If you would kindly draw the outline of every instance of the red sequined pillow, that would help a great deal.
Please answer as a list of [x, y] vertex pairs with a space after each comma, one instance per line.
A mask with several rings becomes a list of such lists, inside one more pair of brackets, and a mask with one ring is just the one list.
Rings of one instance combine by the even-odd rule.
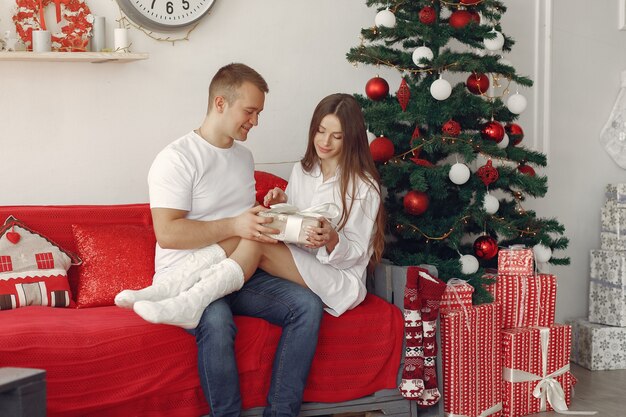
[[5, 310], [32, 305], [56, 307], [74, 307], [67, 275], [67, 270], [74, 264], [80, 264], [80, 258], [74, 254], [65, 250], [51, 240], [28, 227], [13, 216], [9, 216], [0, 228], [0, 310]]
[[280, 177], [270, 173], [262, 171], [255, 171], [254, 173], [256, 193], [256, 201], [262, 204], [265, 196], [269, 191], [276, 187], [278, 187], [284, 190], [287, 185], [287, 181]]
[[78, 253], [84, 263], [79, 267], [75, 299], [78, 308], [114, 305], [114, 298], [116, 294], [125, 289], [140, 289], [152, 284], [156, 240], [151, 226], [135, 225], [71, 225]]

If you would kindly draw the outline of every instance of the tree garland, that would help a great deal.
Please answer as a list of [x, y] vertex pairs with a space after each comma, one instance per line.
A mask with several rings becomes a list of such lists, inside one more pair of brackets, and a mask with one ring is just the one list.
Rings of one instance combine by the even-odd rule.
[[27, 46], [29, 50], [32, 49], [32, 30], [46, 30], [44, 15], [44, 8], [51, 3], [55, 4], [57, 24], [64, 20], [65, 24], [61, 26], [61, 32], [53, 33], [51, 37], [52, 43], [52, 49], [65, 52], [78, 51], [85, 51], [92, 30], [94, 18], [84, 0], [16, 0], [17, 10], [13, 17], [17, 33]]

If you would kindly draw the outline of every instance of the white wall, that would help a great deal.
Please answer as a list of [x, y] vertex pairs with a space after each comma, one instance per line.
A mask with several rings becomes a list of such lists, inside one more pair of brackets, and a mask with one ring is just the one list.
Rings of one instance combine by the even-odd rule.
[[[136, 30], [131, 30], [132, 51], [150, 53], [149, 60], [123, 64], [0, 62], [0, 204], [93, 204], [147, 202], [146, 173], [156, 153], [171, 141], [199, 125], [205, 113], [208, 82], [219, 66], [236, 61], [247, 63], [264, 75], [271, 87], [260, 125], [250, 134], [247, 144], [255, 154], [257, 168], [287, 176], [292, 162], [299, 159], [304, 149], [310, 115], [318, 100], [331, 92], [362, 92], [368, 79], [377, 74], [386, 78], [394, 92], [401, 78], [393, 71], [360, 65], [357, 69], [345, 60], [346, 51], [359, 43], [360, 28], [372, 26], [375, 11], [366, 7], [364, 0], [217, 0], [212, 11], [190, 36], [190, 41], [173, 45], [151, 39]], [[572, 258], [572, 266], [552, 269], [560, 278], [557, 318], [586, 315], [589, 249], [599, 247], [599, 212], [606, 182], [626, 181], [626, 172], [618, 168], [601, 148], [597, 138], [618, 93], [620, 71], [626, 68], [626, 32], [617, 31], [617, 0], [590, 3], [583, 0], [554, 0], [551, 50], [552, 60], [543, 60], [545, 5], [549, 0], [505, 0], [509, 9], [502, 22], [504, 31], [518, 41], [512, 53], [506, 56], [520, 72], [536, 80], [536, 88], [522, 91], [531, 104], [520, 120], [526, 134], [525, 142], [541, 150], [549, 150], [549, 168], [540, 173], [548, 175], [550, 188], [547, 197], [528, 204], [542, 216], [554, 216], [565, 224], [571, 244], [567, 254]], [[108, 44], [119, 10], [114, 0], [89, 0], [93, 13], [107, 17]], [[12, 28], [12, 0], [3, 0], [0, 9], [0, 32]], [[53, 7], [46, 8], [47, 23], [54, 31]], [[545, 79], [543, 70], [550, 63], [551, 77]], [[549, 108], [543, 109], [545, 94], [551, 99]], [[544, 124], [544, 109], [552, 116]]]

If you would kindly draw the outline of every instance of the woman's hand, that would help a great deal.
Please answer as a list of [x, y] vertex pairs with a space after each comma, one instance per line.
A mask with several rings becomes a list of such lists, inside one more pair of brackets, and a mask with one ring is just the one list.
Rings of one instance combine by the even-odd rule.
[[275, 187], [266, 194], [263, 201], [264, 206], [268, 207], [274, 204], [283, 203], [287, 203], [287, 196], [283, 190], [279, 187]]
[[327, 251], [329, 254], [333, 251], [339, 240], [338, 234], [327, 219], [321, 217], [321, 227], [316, 228], [312, 227], [308, 228], [307, 233], [307, 240], [311, 243], [305, 247], [316, 249], [325, 246]]

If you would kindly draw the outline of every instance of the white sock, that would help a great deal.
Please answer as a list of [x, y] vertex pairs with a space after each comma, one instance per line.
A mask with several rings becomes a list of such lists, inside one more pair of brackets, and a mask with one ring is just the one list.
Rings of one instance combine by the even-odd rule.
[[193, 286], [200, 278], [200, 273], [215, 264], [225, 259], [227, 255], [219, 244], [213, 244], [193, 252], [186, 256], [178, 266], [173, 267], [162, 275], [157, 278], [151, 286], [138, 290], [124, 290], [117, 294], [114, 301], [117, 306], [124, 308], [132, 308], [134, 303], [143, 300], [156, 301], [175, 296]]
[[237, 262], [228, 258], [212, 266], [209, 270], [201, 272], [201, 279], [187, 291], [183, 291], [177, 296], [159, 301], [138, 301], [133, 306], [134, 311], [147, 321], [154, 323], [160, 323], [174, 325], [188, 329], [197, 327], [205, 308], [214, 301], [240, 289], [245, 282], [243, 271]]

